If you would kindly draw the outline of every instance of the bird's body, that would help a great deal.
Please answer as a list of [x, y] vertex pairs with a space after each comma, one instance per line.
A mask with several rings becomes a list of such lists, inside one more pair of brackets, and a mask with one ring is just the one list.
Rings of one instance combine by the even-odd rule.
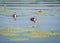
[[17, 16], [16, 13], [16, 12], [14, 12], [13, 17], [15, 21]]
[[30, 20], [34, 22], [35, 24], [36, 20], [36, 17], [35, 16], [30, 19]]
[[16, 18], [17, 17], [16, 14], [13, 14], [13, 17]]

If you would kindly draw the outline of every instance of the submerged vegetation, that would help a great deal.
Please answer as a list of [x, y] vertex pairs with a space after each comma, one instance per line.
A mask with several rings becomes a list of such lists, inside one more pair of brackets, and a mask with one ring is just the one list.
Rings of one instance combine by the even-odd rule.
[[11, 38], [8, 40], [15, 41], [25, 41], [30, 39], [28, 38]]
[[37, 14], [42, 15], [46, 13], [41, 10], [40, 10], [36, 12], [32, 12], [35, 14]]
[[39, 27], [35, 24], [33, 25], [28, 25], [29, 28], [35, 28]]
[[28, 34], [24, 34], [24, 36], [35, 38], [43, 38], [47, 37], [56, 36], [60, 34], [55, 32], [54, 33], [50, 32], [45, 32], [38, 30], [29, 31], [32, 32]]
[[0, 32], [1, 35], [6, 36], [18, 36], [20, 34], [16, 34], [8, 32]]
[[[14, 41], [18, 41], [29, 40], [31, 37], [31, 39], [34, 38], [45, 38], [49, 37], [58, 36], [60, 35], [60, 33], [58, 33], [54, 32], [53, 28], [51, 32], [46, 32], [38, 30], [25, 29], [17, 26], [5, 26], [3, 27], [2, 28], [2, 32], [0, 32], [0, 35], [7, 36], [12, 36], [10, 37], [15, 36], [20, 36], [21, 34], [19, 34], [19, 33], [23, 33], [25, 34], [22, 34], [23, 36], [28, 38], [10, 38], [9, 40]], [[18, 31], [20, 32], [18, 33], [17, 33], [15, 32]], [[26, 33], [24, 32], [28, 32]]]
[[1, 28], [5, 31], [12, 32], [14, 32], [18, 31], [23, 32], [25, 30], [23, 28], [16, 26], [5, 26]]

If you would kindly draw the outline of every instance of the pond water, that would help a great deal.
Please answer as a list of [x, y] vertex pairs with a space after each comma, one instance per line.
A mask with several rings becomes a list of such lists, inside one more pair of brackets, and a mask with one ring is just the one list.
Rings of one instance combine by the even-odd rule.
[[[49, 9], [49, 7], [47, 7], [44, 9], [44, 7], [43, 8], [42, 7], [40, 8], [40, 7], [24, 7], [16, 10], [12, 10], [13, 9], [9, 10], [9, 12], [16, 12], [16, 14], [18, 17], [16, 18], [16, 20], [14, 20], [14, 18], [12, 17], [13, 14], [10, 13], [5, 13], [3, 12], [3, 13], [0, 13], [0, 43], [60, 43], [60, 36], [59, 35], [56, 35], [56, 36], [52, 36], [51, 37], [49, 36], [49, 37], [34, 37], [34, 36], [37, 35], [38, 33], [36, 33], [36, 31], [39, 31], [39, 33], [43, 36], [42, 34], [43, 34], [44, 32], [51, 33], [52, 29], [55, 33], [59, 33], [60, 34], [60, 11], [57, 11], [57, 9], [52, 7]], [[35, 32], [32, 32], [32, 33], [36, 33], [35, 35], [33, 35], [33, 37], [30, 36], [30, 37], [29, 36], [24, 36], [25, 34], [32, 34], [30, 33], [31, 31], [35, 31]], [[34, 24], [34, 22], [32, 22], [30, 19], [32, 17], [36, 16], [36, 23]], [[35, 13], [35, 12], [38, 12], [41, 9], [42, 10], [42, 13], [41, 12], [40, 13]], [[40, 33], [40, 31], [42, 31], [42, 33]], [[29, 30], [30, 32], [28, 32]], [[33, 27], [33, 26], [35, 26]], [[30, 31], [31, 30], [31, 31]]]

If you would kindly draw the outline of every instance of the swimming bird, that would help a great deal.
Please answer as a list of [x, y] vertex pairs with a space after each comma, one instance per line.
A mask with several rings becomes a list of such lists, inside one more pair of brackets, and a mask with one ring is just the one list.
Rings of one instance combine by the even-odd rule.
[[16, 12], [14, 12], [13, 17], [15, 21], [17, 16], [16, 13]]
[[36, 17], [35, 16], [29, 19], [35, 23], [36, 23]]

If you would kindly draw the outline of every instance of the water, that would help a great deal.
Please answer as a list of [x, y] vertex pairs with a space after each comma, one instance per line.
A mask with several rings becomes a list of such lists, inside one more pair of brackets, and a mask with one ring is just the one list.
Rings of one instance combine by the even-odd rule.
[[[44, 15], [39, 15], [39, 14], [32, 14], [31, 12], [36, 12], [40, 10], [35, 10], [33, 9], [33, 10], [26, 10], [26, 9], [24, 10], [24, 9], [21, 9], [21, 10], [16, 10], [17, 15], [20, 16], [16, 18], [16, 21], [13, 19], [12, 14], [4, 14], [4, 13], [0, 13], [0, 32], [2, 32], [3, 31], [4, 32], [4, 30], [2, 30], [2, 27], [4, 27], [4, 26], [18, 26], [18, 27], [21, 27], [24, 28], [24, 30], [29, 30], [30, 29], [30, 30], [40, 30], [41, 31], [51, 32], [51, 28], [54, 28], [54, 31], [60, 33], [60, 16], [59, 15], [60, 15], [60, 12], [57, 11], [55, 10], [52, 11], [52, 10], [43, 10], [43, 12], [45, 12]], [[60, 43], [60, 36], [48, 37], [47, 38], [32, 38], [28, 40], [21, 40], [21, 41], [11, 41], [11, 40], [9, 40], [10, 38], [27, 38], [27, 37], [23, 36], [23, 34], [29, 34], [24, 32], [24, 33], [23, 32], [17, 32], [17, 34], [19, 34], [19, 36], [5, 36], [0, 34], [0, 43]], [[32, 25], [34, 25], [34, 23], [32, 21], [30, 21], [30, 18], [36, 16], [37, 21], [36, 24], [35, 24], [37, 27], [34, 27], [33, 29]], [[14, 11], [14, 10], [10, 10], [10, 11]], [[52, 17], [51, 15], [53, 15]], [[16, 34], [16, 32], [15, 33]], [[36, 8], [36, 7], [35, 7]], [[29, 8], [28, 9], [29, 9]], [[31, 27], [30, 27], [31, 26]]]

